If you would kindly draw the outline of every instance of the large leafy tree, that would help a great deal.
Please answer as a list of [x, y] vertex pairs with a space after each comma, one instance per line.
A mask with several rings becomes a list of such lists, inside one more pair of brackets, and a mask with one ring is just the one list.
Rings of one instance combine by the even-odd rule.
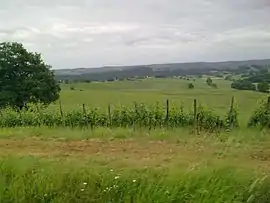
[[60, 88], [59, 84], [55, 80], [53, 70], [52, 72], [51, 67], [44, 62], [40, 54], [27, 51], [21, 43], [13, 42], [5, 42], [0, 44], [0, 107], [9, 106], [21, 109], [25, 107], [30, 103], [42, 103], [47, 105], [55, 101], [59, 98]]

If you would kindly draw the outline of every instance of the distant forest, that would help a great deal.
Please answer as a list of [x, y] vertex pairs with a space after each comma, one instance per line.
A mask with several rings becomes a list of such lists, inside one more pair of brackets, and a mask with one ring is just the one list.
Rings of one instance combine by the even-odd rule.
[[234, 62], [228, 62], [206, 63], [201, 62], [197, 63], [166, 64], [152, 65], [129, 66], [127, 67], [108, 67], [89, 69], [86, 68], [57, 70], [55, 71], [56, 79], [60, 81], [81, 82], [103, 81], [126, 80], [130, 80], [144, 78], [148, 77], [165, 78], [181, 76], [198, 76], [205, 75], [222, 77], [229, 74], [236, 75], [242, 74], [244, 78], [245, 77], [251, 77], [250, 80], [254, 81], [261, 80], [261, 76], [258, 76], [258, 73], [262, 72], [266, 75], [264, 79], [265, 81], [270, 82], [270, 74], [267, 72], [270, 68], [270, 58], [265, 60], [242, 61]]

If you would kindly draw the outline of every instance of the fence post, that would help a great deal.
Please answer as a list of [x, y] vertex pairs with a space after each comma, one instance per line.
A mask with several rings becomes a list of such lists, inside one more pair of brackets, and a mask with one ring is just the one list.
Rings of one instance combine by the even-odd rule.
[[[137, 120], [135, 122], [134, 117], [137, 119], [138, 114], [137, 116], [138, 112], [138, 107], [136, 102], [134, 102], [134, 107], [135, 115], [132, 119], [133, 130], [135, 133], [136, 128], [136, 124]], [[141, 119], [139, 122], [139, 126], [141, 129]]]
[[167, 99], [166, 102], [166, 124], [168, 128], [169, 125], [169, 99]]
[[63, 113], [62, 104], [61, 100], [59, 100], [59, 105], [61, 118], [62, 124], [63, 126], [64, 122]]
[[87, 126], [88, 129], [89, 125], [88, 119], [86, 115], [87, 115], [86, 110], [86, 105], [84, 104], [83, 103], [82, 107], [84, 119], [84, 121]]
[[230, 107], [230, 113], [229, 111], [230, 116], [229, 114], [230, 129], [234, 128], [233, 127], [233, 118], [234, 104], [234, 96], [232, 96]]
[[63, 113], [62, 104], [61, 100], [59, 100], [60, 114], [63, 119]]
[[41, 126], [40, 119], [40, 110], [38, 105], [36, 105], [38, 116], [38, 126]]
[[193, 122], [194, 134], [196, 134], [197, 129], [196, 131], [197, 127], [197, 101], [198, 100], [194, 99], [194, 105], [193, 103], [194, 113], [194, 118]]
[[108, 108], [108, 112], [109, 122], [109, 126], [112, 127], [112, 123], [111, 112], [111, 106], [109, 103]]
[[86, 116], [86, 107], [84, 103], [82, 106], [84, 116]]

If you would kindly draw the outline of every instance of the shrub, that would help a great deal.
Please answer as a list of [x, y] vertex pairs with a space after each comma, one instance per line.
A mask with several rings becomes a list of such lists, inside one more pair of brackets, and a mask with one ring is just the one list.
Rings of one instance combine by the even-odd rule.
[[213, 83], [212, 84], [211, 86], [216, 89], [218, 88], [217, 84]]
[[212, 80], [212, 79], [208, 77], [206, 81], [206, 83], [210, 86], [211, 86], [213, 81]]
[[194, 89], [194, 84], [193, 83], [189, 83], [188, 86], [189, 89]]
[[72, 90], [76, 90], [77, 89], [73, 86], [71, 86], [70, 89], [70, 90], [74, 91]]

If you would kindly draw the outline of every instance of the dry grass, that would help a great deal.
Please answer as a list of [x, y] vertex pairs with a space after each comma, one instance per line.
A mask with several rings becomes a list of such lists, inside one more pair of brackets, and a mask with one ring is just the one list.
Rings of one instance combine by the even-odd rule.
[[198, 137], [193, 139], [189, 142], [161, 141], [154, 141], [146, 138], [128, 139], [118, 139], [114, 140], [106, 139], [74, 140], [48, 139], [44, 140], [40, 138], [30, 137], [21, 139], [11, 138], [6, 138], [0, 139], [0, 156], [33, 156], [45, 158], [72, 160], [76, 160], [82, 163], [90, 160], [96, 163], [109, 166], [121, 168], [141, 168], [150, 167], [173, 168], [185, 168], [217, 166], [233, 166], [235, 167], [266, 171], [270, 168], [270, 153], [268, 149], [270, 148], [270, 143], [268, 142], [263, 145], [257, 145], [247, 148], [240, 145], [236, 148], [225, 143], [220, 142], [210, 142], [206, 139]]

